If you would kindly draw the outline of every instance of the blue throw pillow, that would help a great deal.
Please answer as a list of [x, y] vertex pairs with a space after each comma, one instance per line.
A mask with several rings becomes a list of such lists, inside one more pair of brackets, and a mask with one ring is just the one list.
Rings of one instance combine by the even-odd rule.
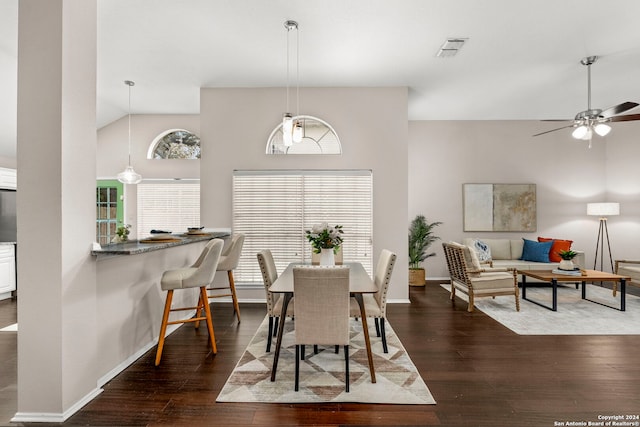
[[545, 242], [539, 242], [528, 240], [523, 238], [524, 242], [522, 257], [520, 259], [522, 260], [536, 262], [542, 262], [546, 263], [550, 262], [549, 257], [549, 253], [552, 247], [553, 241]]

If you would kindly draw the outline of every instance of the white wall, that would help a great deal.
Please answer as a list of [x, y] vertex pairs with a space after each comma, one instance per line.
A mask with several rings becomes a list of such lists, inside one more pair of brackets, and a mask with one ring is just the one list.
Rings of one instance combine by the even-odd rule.
[[374, 263], [381, 249], [386, 248], [399, 254], [389, 293], [391, 299], [404, 300], [408, 299], [407, 256], [407, 88], [304, 88], [300, 90], [301, 113], [319, 117], [333, 126], [342, 142], [343, 154], [339, 156], [271, 156], [265, 154], [267, 138], [281, 119], [284, 107], [284, 88], [234, 88], [230, 89], [202, 88], [201, 93], [201, 132], [202, 148], [201, 171], [201, 212], [203, 226], [232, 227], [232, 174], [234, 169], [372, 169], [374, 182]]
[[[552, 128], [553, 124], [537, 121], [414, 121], [409, 123], [409, 217], [424, 213], [428, 220], [445, 222], [435, 232], [443, 241], [460, 240], [465, 237], [501, 237], [534, 239], [540, 236], [570, 239], [574, 241], [573, 247], [586, 253], [587, 266], [592, 268], [598, 227], [598, 218], [586, 216], [587, 202], [620, 201], [622, 216], [609, 218], [609, 228], [613, 257], [640, 258], [640, 248], [637, 244], [640, 210], [638, 195], [640, 191], [640, 173], [637, 166], [640, 151], [632, 132], [638, 125], [616, 124], [608, 138], [594, 140], [592, 149], [588, 149], [585, 142], [573, 140], [568, 131], [560, 131], [534, 138], [530, 135]], [[537, 231], [533, 233], [463, 233], [462, 202], [462, 183], [533, 183], [537, 185]], [[440, 242], [434, 245], [438, 256], [426, 262], [428, 278], [448, 276]]]
[[0, 156], [0, 167], [8, 168], [12, 169], [16, 169], [17, 165], [17, 158], [15, 157], [4, 157]]

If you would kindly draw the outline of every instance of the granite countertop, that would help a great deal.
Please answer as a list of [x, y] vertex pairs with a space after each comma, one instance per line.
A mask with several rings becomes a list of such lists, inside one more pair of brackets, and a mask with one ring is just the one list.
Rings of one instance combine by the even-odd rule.
[[115, 243], [104, 245], [99, 249], [92, 250], [91, 254], [95, 256], [102, 255], [132, 255], [150, 252], [171, 247], [178, 246], [208, 240], [215, 238], [222, 238], [230, 236], [230, 232], [222, 231], [218, 231], [200, 235], [176, 234], [172, 234], [171, 237], [176, 237], [175, 241], [168, 242], [164, 241], [157, 242], [143, 243], [137, 240], [129, 241], [125, 243]]

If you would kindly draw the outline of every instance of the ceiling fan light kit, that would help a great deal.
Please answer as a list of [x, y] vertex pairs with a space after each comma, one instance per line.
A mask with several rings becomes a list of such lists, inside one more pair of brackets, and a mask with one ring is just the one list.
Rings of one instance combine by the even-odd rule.
[[607, 123], [611, 122], [640, 120], [640, 114], [628, 115], [618, 115], [636, 107], [640, 104], [628, 101], [603, 110], [599, 109], [593, 109], [591, 106], [591, 65], [598, 60], [598, 56], [590, 56], [582, 59], [580, 63], [587, 67], [587, 90], [588, 101], [587, 110], [578, 113], [575, 117], [572, 124], [533, 135], [537, 136], [567, 128], [574, 128], [571, 135], [576, 139], [589, 141], [589, 148], [591, 148], [591, 142], [593, 134], [603, 137], [610, 133], [611, 127]]

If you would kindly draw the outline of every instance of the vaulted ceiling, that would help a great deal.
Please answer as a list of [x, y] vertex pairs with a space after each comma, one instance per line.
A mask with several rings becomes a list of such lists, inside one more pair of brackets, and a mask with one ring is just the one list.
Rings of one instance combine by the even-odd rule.
[[[101, 127], [126, 114], [128, 94], [124, 79], [136, 81], [132, 97], [132, 113], [198, 113], [200, 87], [282, 87], [286, 85], [286, 19], [298, 20], [300, 27], [300, 86], [405, 86], [409, 88], [409, 120], [468, 120], [569, 119], [587, 107], [586, 68], [579, 63], [584, 56], [598, 55], [600, 59], [592, 68], [592, 107], [605, 108], [623, 101], [640, 101], [640, 26], [640, 0], [540, 0], [535, 2], [519, 0], [269, 0], [98, 0], [98, 34], [97, 127]], [[15, 157], [16, 125], [17, 34], [18, 0], [1, 0], [0, 13], [0, 156]], [[436, 58], [436, 53], [447, 37], [464, 37], [470, 39], [454, 58]]]

